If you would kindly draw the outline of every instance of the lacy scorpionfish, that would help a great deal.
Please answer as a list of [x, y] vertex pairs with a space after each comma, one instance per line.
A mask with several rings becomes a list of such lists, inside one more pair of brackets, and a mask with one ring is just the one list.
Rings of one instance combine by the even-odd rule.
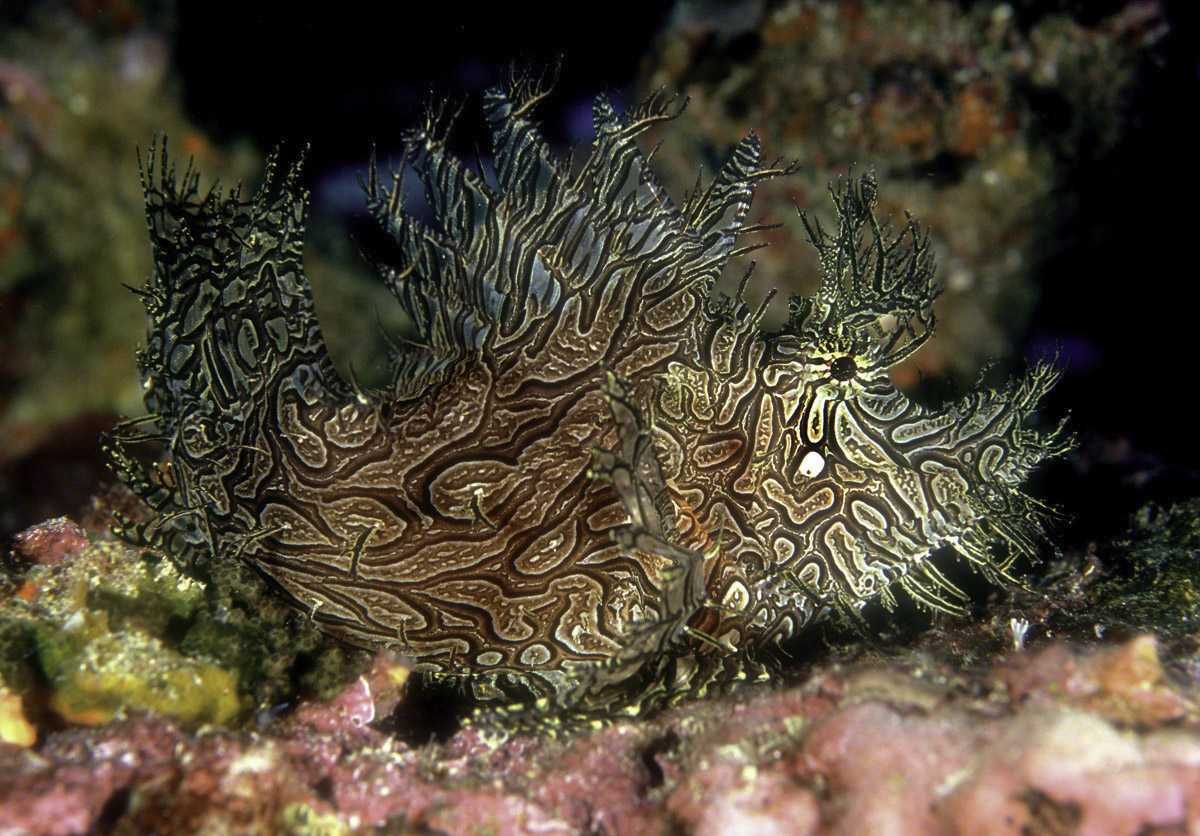
[[148, 343], [138, 354], [148, 410], [168, 448], [169, 464], [144, 468], [118, 444], [111, 449], [118, 473], [159, 515], [156, 527], [171, 549], [198, 548], [251, 565], [324, 630], [360, 647], [398, 650], [434, 676], [464, 679], [484, 701], [526, 695], [555, 708], [635, 713], [664, 697], [744, 674], [748, 651], [783, 640], [831, 608], [850, 613], [900, 587], [926, 606], [953, 610], [962, 594], [929, 557], [946, 545], [987, 576], [1005, 580], [1016, 557], [1035, 551], [1045, 510], [1019, 488], [1035, 466], [1069, 446], [1063, 431], [1032, 428], [1033, 408], [1061, 374], [1053, 360], [1038, 360], [1020, 381], [931, 410], [909, 400], [889, 380], [889, 368], [912, 355], [932, 334], [935, 287], [931, 247], [910, 218], [897, 232], [875, 216], [876, 182], [870, 174], [831, 187], [837, 231], [804, 221], [824, 269], [815, 297], [791, 296], [787, 324], [767, 332], [761, 312], [713, 288], [728, 261], [751, 247], [739, 243], [756, 180], [789, 173], [763, 166], [756, 136], [742, 140], [714, 179], [677, 206], [656, 182], [635, 139], [671, 113], [657, 98], [624, 115], [597, 99], [594, 146], [583, 161], [567, 162], [551, 153], [529, 114], [545, 90], [524, 78], [484, 95], [494, 158], [494, 182], [450, 154], [437, 113], [406, 136], [405, 160], [422, 178], [434, 223], [406, 214], [398, 175], [382, 179], [373, 162], [366, 189], [369, 208], [398, 244], [393, 262], [377, 265], [418, 333], [396, 346], [390, 387], [367, 391], [337, 374], [323, 343], [300, 258], [306, 201], [298, 164], [282, 172], [273, 157], [255, 199], [199, 193], [194, 170], [177, 179], [163, 149], [150, 154], [143, 172], [155, 273], [142, 292], [149, 316]]

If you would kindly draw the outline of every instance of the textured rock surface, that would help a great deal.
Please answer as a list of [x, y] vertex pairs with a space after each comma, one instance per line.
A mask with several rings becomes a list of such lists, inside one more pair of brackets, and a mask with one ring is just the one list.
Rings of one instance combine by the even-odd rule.
[[[51, 729], [64, 723], [94, 725], [141, 711], [172, 717], [189, 729], [208, 723], [225, 724], [252, 714], [256, 703], [267, 709], [298, 691], [331, 693], [353, 677], [363, 656], [345, 651], [295, 619], [268, 596], [257, 581], [218, 565], [202, 582], [160, 556], [138, 553], [114, 542], [109, 535], [58, 518], [19, 534], [6, 573], [0, 576], [0, 674], [13, 692], [24, 694], [35, 719]], [[104, 514], [97, 510], [92, 523], [100, 524]]]
[[[1193, 701], [1165, 679], [1150, 638], [1139, 638], [1094, 653], [1053, 642], [974, 675], [902, 664], [856, 663], [820, 665], [798, 686], [682, 706], [647, 722], [627, 723], [564, 742], [517, 737], [495, 746], [468, 728], [441, 742], [414, 749], [360, 722], [365, 715], [311, 705], [256, 731], [215, 730], [190, 735], [171, 722], [141, 715], [97, 729], [54, 732], [35, 750], [0, 747], [0, 832], [66, 834], [107, 826], [122, 832], [307, 832], [319, 821], [330, 832], [402, 832], [489, 833], [908, 834], [1190, 833], [1200, 825], [1200, 742]], [[387, 674], [376, 671], [347, 688], [359, 703]], [[1134, 682], [1111, 678], [1116, 659], [1136, 658]]]
[[[366, 669], [327, 671], [328, 698], [267, 689], [233, 642], [199, 651], [180, 638], [181, 624], [221, 620], [209, 597], [239, 609], [218, 584], [180, 588], [169, 571], [111, 544], [99, 533], [61, 520], [29, 532], [0, 592], [1, 660], [9, 690], [0, 699], [0, 833], [443, 833], [772, 834], [1186, 834], [1200, 828], [1200, 679], [1190, 591], [1199, 562], [1195, 538], [1200, 502], [1139, 513], [1128, 537], [1057, 565], [970, 618], [938, 618], [929, 630], [894, 624], [868, 640], [835, 633], [802, 636], [777, 683], [675, 707], [658, 716], [560, 740], [518, 735], [503, 739], [446, 721], [458, 709], [435, 694], [404, 693], [408, 669], [402, 660], [383, 656]], [[58, 690], [33, 639], [62, 620], [118, 618], [126, 598], [143, 601], [138, 633], [185, 659], [202, 656], [239, 677], [239, 693], [260, 705], [223, 724], [190, 727], [161, 705], [126, 706], [94, 725], [53, 710]], [[265, 668], [303, 669], [294, 650], [258, 657]], [[151, 588], [190, 617], [164, 620]], [[1111, 618], [1121, 600], [1133, 602], [1121, 622]], [[426, 743], [434, 726], [447, 732]]]

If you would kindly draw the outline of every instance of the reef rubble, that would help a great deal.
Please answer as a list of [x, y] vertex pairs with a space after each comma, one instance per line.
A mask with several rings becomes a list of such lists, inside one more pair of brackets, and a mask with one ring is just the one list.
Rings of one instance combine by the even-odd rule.
[[[0, 834], [144, 833], [607, 833], [1186, 834], [1200, 829], [1200, 685], [1186, 622], [1161, 625], [1161, 639], [1130, 624], [1083, 627], [1131, 576], [1125, 557], [1147, 571], [1155, 559], [1194, 557], [1195, 503], [1140, 515], [1129, 538], [1077, 562], [1078, 568], [989, 604], [990, 619], [943, 619], [909, 639], [832, 640], [820, 656], [793, 662], [788, 677], [727, 696], [685, 703], [650, 718], [557, 739], [515, 733], [506, 739], [468, 725], [418, 743], [425, 721], [405, 713], [407, 668], [403, 659], [380, 655], [362, 669], [329, 673], [326, 690], [255, 708], [244, 683], [236, 710], [227, 715], [189, 711], [131, 698], [105, 716], [60, 710], [62, 681], [46, 675], [34, 641], [24, 669], [14, 659], [17, 623], [55, 618], [53, 595], [70, 571], [107, 555], [111, 574], [95, 576], [76, 614], [115, 606], [100, 591], [132, 557], [102, 534], [67, 522], [53, 522], [23, 536], [3, 594], [6, 690], [0, 697]], [[145, 596], [143, 623], [124, 622], [122, 635], [156, 633], [160, 648], [194, 664], [177, 637], [204, 608], [208, 590], [191, 590], [193, 610], [167, 627], [152, 617], [153, 601]], [[179, 592], [188, 601], [189, 585], [153, 565], [139, 583]], [[1156, 566], [1157, 577], [1186, 600], [1192, 582]]]

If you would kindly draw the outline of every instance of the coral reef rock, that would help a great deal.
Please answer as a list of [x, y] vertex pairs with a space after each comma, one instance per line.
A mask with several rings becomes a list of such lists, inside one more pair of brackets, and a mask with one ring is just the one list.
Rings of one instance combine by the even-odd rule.
[[[1200, 744], [1194, 703], [1170, 682], [1154, 656], [1153, 641], [1141, 637], [1094, 654], [1053, 641], [971, 674], [905, 664], [826, 663], [799, 685], [773, 693], [760, 686], [735, 695], [670, 708], [651, 720], [626, 720], [601, 731], [567, 740], [517, 735], [497, 747], [468, 727], [444, 742], [413, 748], [347, 714], [333, 727], [328, 711], [312, 726], [305, 711], [251, 733], [219, 729], [192, 736], [170, 721], [141, 715], [99, 728], [56, 732], [36, 751], [0, 744], [0, 833], [68, 834], [85, 832], [224, 833], [416, 833], [805, 834], [890, 833], [915, 836], [1085, 833], [1100, 836], [1194, 833], [1200, 826]], [[1123, 655], [1142, 659], [1138, 684], [1113, 681], [1112, 662]], [[1095, 707], [1127, 700], [1131, 688], [1145, 692], [1113, 716], [1094, 712]], [[376, 672], [349, 687], [361, 697], [365, 682], [390, 676]]]

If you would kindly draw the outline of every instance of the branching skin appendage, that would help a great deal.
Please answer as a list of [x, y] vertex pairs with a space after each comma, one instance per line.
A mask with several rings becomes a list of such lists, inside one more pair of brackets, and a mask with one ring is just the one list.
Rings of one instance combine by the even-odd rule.
[[323, 630], [361, 647], [401, 651], [434, 677], [462, 678], [482, 701], [534, 700], [549, 714], [604, 718], [645, 712], [679, 696], [748, 676], [752, 650], [785, 639], [832, 607], [850, 613], [900, 587], [928, 608], [955, 610], [964, 596], [928, 558], [947, 545], [993, 580], [1009, 580], [1013, 560], [1038, 548], [1046, 511], [1020, 489], [1034, 467], [1070, 447], [1064, 428], [1035, 430], [1033, 410], [1061, 373], [1046, 359], [1000, 391], [977, 391], [939, 410], [925, 409], [894, 388], [887, 373], [933, 334], [934, 270], [931, 247], [911, 219], [897, 233], [875, 216], [876, 182], [870, 174], [832, 187], [837, 229], [805, 221], [825, 272], [815, 297], [792, 296], [787, 325], [767, 333], [740, 297], [713, 292], [727, 261], [745, 251], [746, 215], [756, 181], [790, 172], [763, 166], [756, 136], [745, 137], [714, 181], [677, 206], [656, 182], [634, 138], [671, 115], [657, 98], [622, 116], [601, 97], [594, 110], [597, 137], [590, 154], [574, 168], [551, 153], [528, 115], [544, 90], [520, 77], [485, 96], [498, 187], [447, 152], [436, 116], [407, 135], [405, 162], [421, 175], [437, 223], [428, 226], [405, 213], [398, 176], [383, 179], [373, 164], [366, 187], [369, 209], [397, 242], [395, 261], [377, 266], [420, 336], [397, 347], [390, 387], [366, 392], [337, 374], [324, 348], [300, 254], [306, 202], [299, 163], [284, 171], [273, 158], [257, 196], [199, 194], [196, 171], [177, 176], [163, 147], [151, 149], [143, 176], [155, 268], [142, 294], [149, 315], [148, 342], [138, 355], [147, 405], [168, 450], [169, 466], [146, 470], [116, 442], [111, 448], [116, 472], [160, 517], [149, 527], [130, 532], [174, 554], [198, 550], [253, 566]]

